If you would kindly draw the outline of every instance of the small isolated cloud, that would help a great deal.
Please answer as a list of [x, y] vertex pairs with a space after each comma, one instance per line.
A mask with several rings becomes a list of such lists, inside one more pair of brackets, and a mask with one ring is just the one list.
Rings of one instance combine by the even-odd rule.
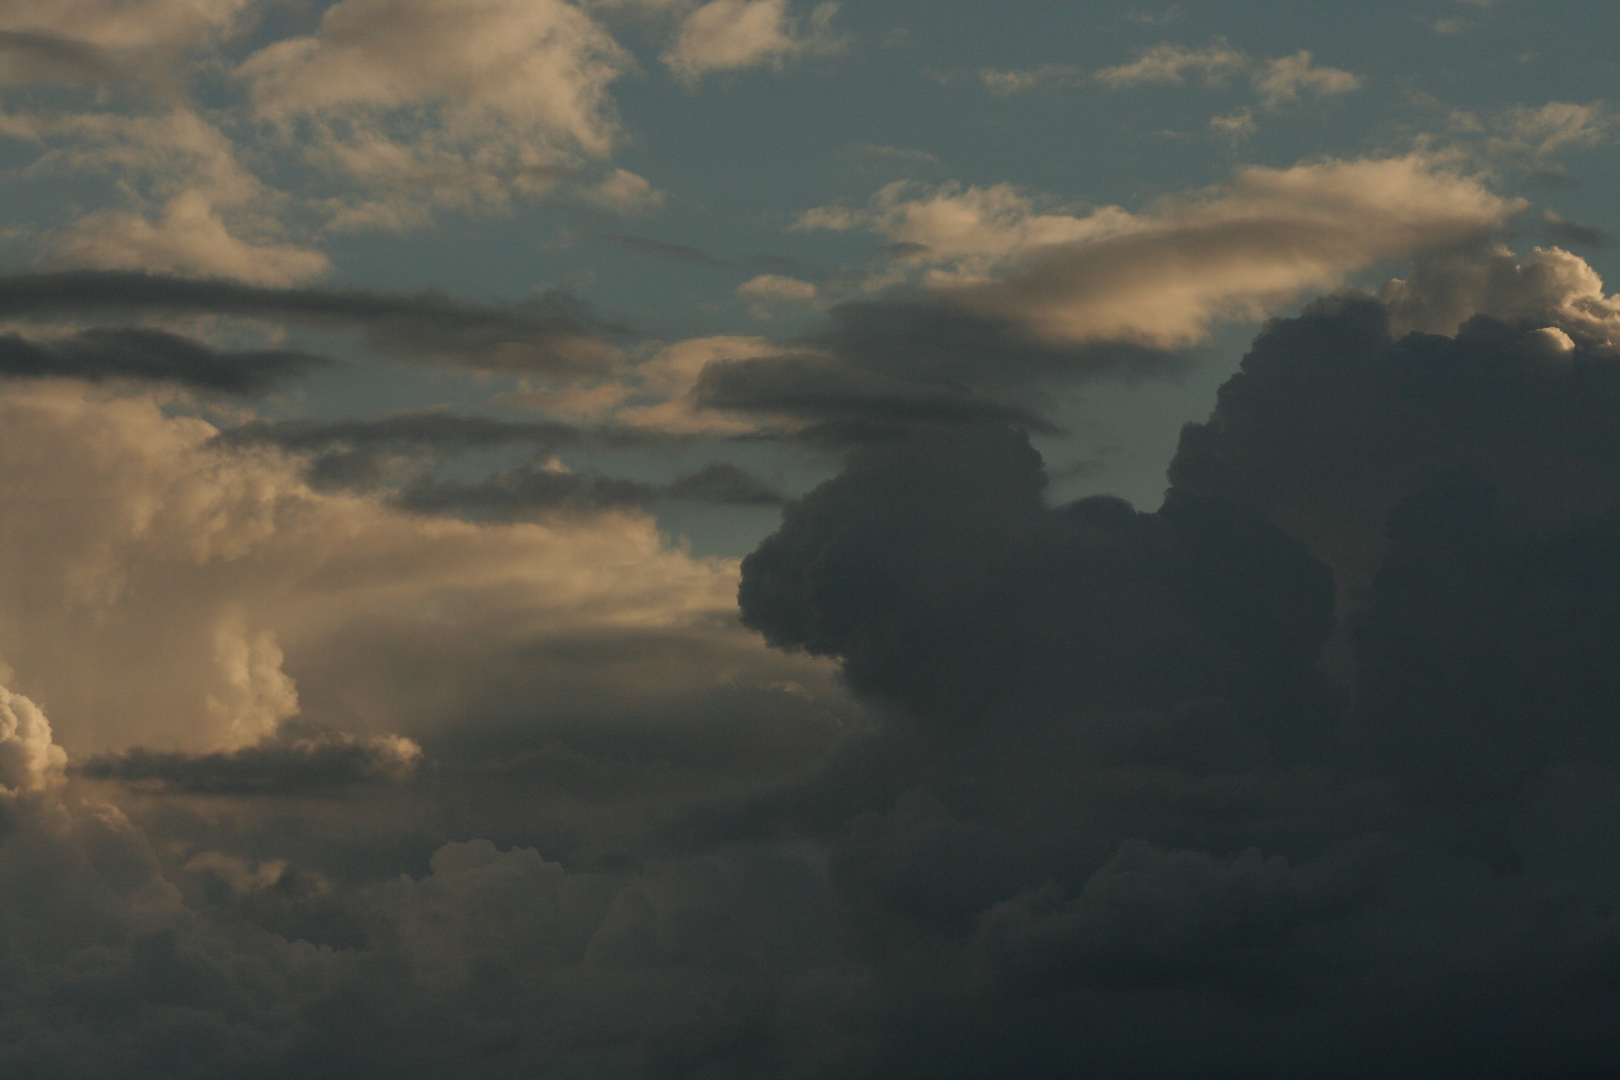
[[1112, 87], [1118, 87], [1154, 83], [1182, 84], [1191, 76], [1212, 84], [1234, 74], [1249, 71], [1255, 62], [1248, 55], [1233, 49], [1218, 39], [1206, 47], [1190, 49], [1166, 43], [1151, 47], [1138, 59], [1130, 63], [1099, 69], [1092, 75], [1096, 80]]
[[1321, 98], [1350, 92], [1362, 86], [1360, 77], [1337, 68], [1315, 66], [1313, 54], [1303, 49], [1290, 56], [1259, 60], [1217, 39], [1205, 47], [1189, 49], [1167, 43], [1154, 46], [1132, 63], [1098, 69], [1092, 78], [1112, 88], [1146, 84], [1182, 84], [1194, 80], [1208, 86], [1222, 86], [1238, 81], [1250, 83], [1265, 108], [1271, 111], [1305, 96]]
[[1252, 135], [1258, 131], [1258, 126], [1250, 109], [1244, 108], [1232, 113], [1211, 118], [1208, 125], [1213, 133], [1235, 141], [1239, 141]]
[[1081, 75], [1081, 69], [1070, 65], [1043, 65], [1032, 69], [1001, 69], [985, 68], [980, 70], [979, 77], [987, 89], [998, 96], [1010, 96], [1030, 91], [1042, 86], [1068, 85], [1077, 81]]
[[736, 288], [737, 295], [753, 301], [757, 312], [768, 312], [770, 305], [805, 305], [814, 303], [818, 299], [819, 289], [815, 284], [790, 277], [774, 274], [764, 274], [751, 279]]
[[804, 20], [788, 14], [788, 0], [712, 0], [685, 17], [675, 42], [664, 56], [665, 63], [681, 78], [691, 81], [709, 73], [769, 64], [779, 66], [792, 57], [835, 52], [844, 47], [844, 39], [833, 30], [831, 21], [839, 6], [836, 2], [818, 4]]
[[1568, 148], [1590, 147], [1608, 142], [1620, 133], [1620, 114], [1603, 100], [1588, 103], [1550, 102], [1538, 107], [1520, 106], [1493, 117], [1485, 126], [1491, 132], [1485, 143], [1489, 152], [1503, 158], [1534, 161]]

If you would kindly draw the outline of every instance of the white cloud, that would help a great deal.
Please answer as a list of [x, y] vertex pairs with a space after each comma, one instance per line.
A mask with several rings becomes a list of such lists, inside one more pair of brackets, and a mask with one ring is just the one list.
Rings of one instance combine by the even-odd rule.
[[1140, 213], [1107, 206], [1083, 215], [1041, 210], [1034, 199], [1012, 189], [889, 185], [864, 210], [830, 209], [801, 217], [799, 228], [869, 228], [902, 247], [895, 269], [868, 282], [872, 289], [914, 278], [931, 296], [972, 313], [1013, 321], [1041, 339], [1057, 342], [1122, 341], [1171, 349], [1199, 341], [1220, 319], [1257, 319], [1308, 290], [1334, 287], [1348, 274], [1386, 259], [1407, 258], [1474, 240], [1502, 225], [1524, 206], [1423, 155], [1325, 162], [1282, 169], [1247, 167], [1222, 186], [1168, 198]]
[[1342, 69], [1314, 67], [1312, 53], [1302, 50], [1291, 56], [1269, 60], [1254, 74], [1253, 82], [1264, 106], [1270, 110], [1296, 100], [1304, 93], [1318, 98], [1355, 91], [1361, 86], [1360, 77]]
[[789, 15], [787, 0], [712, 0], [685, 17], [675, 42], [664, 56], [665, 63], [678, 75], [690, 81], [710, 72], [732, 70], [764, 64], [778, 65], [795, 56], [836, 51], [843, 47], [843, 39], [830, 26], [839, 4], [820, 3], [804, 21]]
[[1537, 248], [1521, 257], [1499, 243], [1439, 254], [1418, 261], [1406, 277], [1389, 281], [1379, 295], [1390, 308], [1397, 333], [1412, 330], [1451, 334], [1470, 316], [1481, 313], [1512, 322], [1545, 322], [1579, 334], [1593, 342], [1613, 346], [1620, 343], [1620, 296], [1606, 294], [1600, 274], [1579, 256], [1558, 247]]
[[[744, 694], [714, 681], [728, 670], [743, 687], [789, 682], [832, 689], [825, 665], [771, 653], [735, 621], [736, 561], [694, 558], [666, 545], [650, 516], [621, 512], [527, 524], [491, 525], [409, 516], [374, 498], [310, 490], [296, 461], [266, 450], [231, 449], [210, 442], [217, 431], [203, 420], [166, 416], [161, 402], [148, 396], [111, 397], [69, 384], [13, 384], [0, 396], [0, 596], [0, 657], [9, 687], [48, 708], [59, 742], [73, 755], [137, 744], [195, 751], [251, 743], [293, 714], [353, 728], [412, 735], [458, 725], [513, 721], [510, 710], [541, 710], [547, 717], [598, 716], [603, 724], [679, 715], [725, 715], [721, 701]], [[668, 362], [643, 376], [651, 383], [692, 378]]]
[[1490, 151], [1501, 156], [1543, 158], [1568, 147], [1589, 147], [1611, 140], [1620, 129], [1620, 115], [1603, 101], [1584, 104], [1565, 102], [1550, 102], [1538, 107], [1520, 106], [1500, 114], [1490, 123], [1494, 132], [1487, 144]]
[[42, 789], [60, 774], [67, 760], [64, 752], [53, 743], [50, 725], [41, 709], [30, 699], [0, 686], [0, 789], [12, 794]]
[[329, 268], [327, 256], [310, 246], [289, 242], [275, 214], [287, 201], [241, 165], [234, 146], [221, 130], [192, 111], [182, 108], [151, 116], [127, 116], [111, 113], [32, 113], [0, 115], [0, 133], [46, 148], [28, 170], [34, 176], [105, 174], [118, 180], [122, 204], [92, 212], [44, 239], [46, 260], [55, 265], [231, 276], [261, 284], [288, 284], [318, 277]]
[[[544, 195], [576, 177], [585, 162], [607, 156], [620, 134], [608, 87], [633, 63], [627, 53], [586, 12], [561, 0], [344, 0], [327, 10], [316, 34], [276, 42], [248, 58], [237, 71], [250, 89], [257, 115], [280, 126], [289, 147], [301, 146], [315, 164], [358, 185], [363, 193], [340, 220], [350, 228], [370, 224], [416, 225], [433, 206], [502, 208], [514, 196]], [[623, 179], [609, 176], [606, 198], [625, 196]]]
[[1235, 80], [1247, 81], [1259, 96], [1262, 106], [1274, 110], [1303, 96], [1324, 97], [1350, 92], [1361, 87], [1361, 79], [1353, 73], [1336, 68], [1315, 66], [1312, 52], [1301, 50], [1288, 57], [1258, 60], [1218, 39], [1206, 47], [1189, 49], [1167, 43], [1152, 47], [1134, 62], [1096, 70], [1092, 78], [1114, 88], [1152, 83], [1183, 84], [1191, 78], [1213, 87]]
[[1215, 82], [1232, 74], [1246, 72], [1252, 67], [1253, 61], [1248, 55], [1233, 49], [1218, 39], [1203, 48], [1188, 49], [1166, 43], [1153, 46], [1131, 63], [1098, 69], [1093, 78], [1109, 86], [1118, 87], [1152, 83], [1183, 83], [1190, 74], [1207, 82]]

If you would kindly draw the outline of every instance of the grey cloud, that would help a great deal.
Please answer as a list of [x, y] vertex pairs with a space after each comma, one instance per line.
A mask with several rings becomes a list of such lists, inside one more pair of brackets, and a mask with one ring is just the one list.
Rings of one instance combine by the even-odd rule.
[[388, 480], [390, 459], [405, 456], [412, 464], [423, 458], [447, 458], [471, 451], [526, 445], [546, 454], [581, 443], [583, 434], [571, 425], [548, 421], [512, 422], [484, 416], [468, 416], [439, 412], [416, 412], [374, 419], [254, 421], [224, 430], [216, 440], [225, 446], [270, 445], [310, 457], [308, 476], [313, 485], [324, 488], [372, 488]]
[[838, 440], [878, 438], [917, 425], [959, 425], [1009, 418], [1036, 430], [1051, 430], [1050, 425], [1026, 409], [1003, 404], [942, 379], [910, 378], [871, 371], [824, 355], [802, 354], [710, 363], [694, 387], [694, 398], [701, 407], [780, 415], [809, 425], [808, 436]]
[[1222, 387], [1211, 419], [1186, 427], [1169, 476], [1178, 488], [1226, 497], [1260, 510], [1301, 538], [1335, 569], [1347, 601], [1366, 585], [1379, 563], [1392, 507], [1453, 469], [1464, 466], [1499, 488], [1502, 511], [1518, 528], [1564, 528], [1620, 499], [1620, 439], [1612, 420], [1620, 404], [1620, 375], [1611, 352], [1571, 324], [1567, 350], [1542, 329], [1561, 321], [1553, 310], [1519, 315], [1511, 325], [1483, 315], [1469, 320], [1454, 337], [1419, 333], [1395, 337], [1387, 307], [1372, 299], [1348, 296], [1317, 302], [1297, 318], [1273, 321], [1256, 340], [1239, 373]]
[[611, 342], [628, 331], [595, 318], [579, 301], [554, 292], [513, 307], [472, 304], [436, 292], [390, 293], [353, 289], [259, 287], [225, 279], [197, 279], [129, 271], [64, 271], [0, 277], [0, 318], [79, 317], [148, 313], [205, 314], [281, 320], [325, 331], [358, 331], [369, 348], [385, 356], [421, 362], [461, 364], [481, 369], [573, 373], [595, 370], [615, 350]]
[[258, 743], [241, 749], [198, 755], [138, 748], [92, 758], [75, 770], [82, 776], [182, 793], [251, 796], [270, 796], [337, 789], [360, 783], [402, 780], [414, 771], [421, 752], [406, 739], [361, 737], [291, 720]]
[[1549, 212], [1544, 216], [1543, 229], [1549, 241], [1560, 245], [1571, 244], [1599, 249], [1606, 248], [1613, 243], [1613, 237], [1603, 230], [1569, 221]]
[[[1620, 986], [1618, 678], [1620, 514], [1612, 356], [1593, 342], [1482, 316], [1451, 335], [1392, 335], [1383, 304], [1344, 296], [1268, 325], [1207, 423], [1189, 428], [1163, 508], [1148, 514], [1107, 496], [1053, 506], [1043, 464], [1016, 417], [945, 409], [850, 449], [840, 474], [785, 507], [781, 527], [742, 564], [741, 617], [780, 649], [828, 657], [873, 714], [841, 741], [792, 740], [799, 695], [737, 688], [718, 706], [716, 654], [661, 634], [555, 632], [493, 647], [450, 602], [427, 624], [377, 610], [342, 628], [351, 649], [290, 649], [286, 665], [312, 703], [381, 671], [396, 731], [432, 727], [448, 696], [472, 722], [439, 731], [436, 773], [413, 817], [389, 817], [388, 784], [356, 784], [346, 814], [293, 816], [294, 799], [244, 800], [256, 816], [204, 823], [160, 795], [138, 805], [157, 845], [114, 813], [0, 793], [10, 833], [0, 852], [0, 985], [0, 1066], [47, 1078], [118, 1074], [437, 1078], [475, 1067], [487, 1076], [976, 1078], [1072, 1075], [1118, 1078], [1603, 1077], [1620, 1063], [1613, 1008]], [[630, 652], [663, 658], [687, 696], [578, 672], [616, 668]], [[796, 358], [769, 377], [806, 395], [829, 380], [826, 358]], [[1335, 573], [1351, 550], [1366, 569], [1349, 619], [1335, 616]], [[507, 502], [522, 502], [522, 484], [598, 484], [536, 469], [513, 475]], [[809, 398], [804, 417], [872, 410], [866, 382], [851, 407]], [[1323, 669], [1330, 648], [1349, 650], [1342, 695]], [[333, 851], [398, 851], [356, 873]], [[686, 787], [668, 777], [733, 752]], [[740, 753], [745, 727], [777, 751]], [[887, 395], [904, 380], [863, 371]]]
[[104, 50], [88, 42], [42, 31], [0, 29], [0, 69], [6, 82], [21, 83], [70, 82], [122, 82], [133, 78], [132, 72]]
[[676, 244], [630, 235], [611, 233], [592, 233], [592, 239], [617, 246], [646, 255], [691, 265], [709, 266], [719, 268], [734, 268], [737, 264], [715, 256], [691, 246]]
[[331, 361], [293, 350], [219, 350], [191, 338], [161, 330], [129, 327], [125, 328], [92, 328], [62, 338], [35, 340], [13, 333], [0, 335], [0, 377], [19, 378], [67, 377], [97, 382], [119, 379], [169, 383], [199, 390], [251, 396], [265, 393], [285, 382]]
[[405, 484], [395, 496], [396, 505], [416, 513], [465, 515], [478, 520], [515, 521], [558, 512], [583, 512], [620, 507], [647, 507], [665, 498], [725, 505], [777, 505], [785, 501], [770, 486], [733, 464], [717, 462], [665, 484], [559, 470], [539, 463], [502, 471], [476, 481], [419, 477]]

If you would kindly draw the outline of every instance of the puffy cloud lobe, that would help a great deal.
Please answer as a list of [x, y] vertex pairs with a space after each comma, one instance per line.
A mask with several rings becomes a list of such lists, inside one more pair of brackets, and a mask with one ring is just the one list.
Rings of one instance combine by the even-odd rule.
[[1499, 488], [1502, 512], [1518, 528], [1559, 529], [1605, 509], [1620, 496], [1620, 453], [1610, 421], [1620, 396], [1612, 351], [1592, 338], [1589, 309], [1563, 319], [1564, 304], [1504, 306], [1511, 323], [1476, 315], [1451, 337], [1415, 332], [1396, 338], [1389, 324], [1404, 311], [1399, 298], [1391, 311], [1374, 299], [1349, 296], [1319, 302], [1297, 318], [1273, 322], [1258, 338], [1238, 374], [1222, 388], [1210, 421], [1187, 426], [1169, 476], [1179, 488], [1226, 496], [1258, 509], [1304, 540], [1335, 569], [1347, 601], [1354, 602], [1378, 566], [1392, 507], [1454, 469], [1465, 468]]
[[765, 63], [781, 64], [787, 57], [835, 51], [844, 43], [830, 28], [838, 3], [823, 3], [812, 10], [805, 27], [788, 14], [788, 0], [712, 0], [686, 15], [676, 40], [663, 59], [676, 74], [690, 80], [711, 72], [738, 69]]
[[41, 789], [54, 775], [59, 775], [66, 762], [66, 754], [53, 743], [50, 725], [44, 714], [32, 700], [0, 687], [0, 785], [12, 793]]
[[[222, 445], [217, 428], [196, 419], [166, 417], [152, 398], [110, 398], [57, 384], [14, 384], [0, 399], [0, 425], [7, 447], [0, 484], [11, 511], [0, 517], [5, 555], [0, 564], [0, 656], [15, 674], [16, 691], [49, 703], [59, 741], [80, 755], [142, 744], [160, 752], [209, 752], [250, 746], [295, 713], [346, 730], [440, 738], [460, 724], [471, 738], [495, 728], [543, 744], [599, 715], [598, 734], [692, 715], [721, 699], [711, 718], [724, 728], [747, 713], [776, 716], [795, 739], [825, 725], [826, 696], [759, 691], [760, 684], [825, 685], [813, 669], [773, 657], [734, 624], [735, 564], [690, 558], [663, 545], [652, 519], [631, 511], [584, 515], [564, 523], [487, 526], [402, 513], [375, 496], [312, 491], [299, 461], [272, 447]], [[535, 717], [538, 687], [546, 685], [544, 723]], [[625, 665], [648, 665], [642, 677], [626, 678]]]

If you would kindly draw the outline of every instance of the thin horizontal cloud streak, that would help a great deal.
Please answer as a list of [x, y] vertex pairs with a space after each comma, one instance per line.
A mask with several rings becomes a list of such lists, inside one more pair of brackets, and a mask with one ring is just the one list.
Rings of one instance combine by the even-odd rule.
[[12, 334], [0, 335], [0, 378], [67, 378], [98, 382], [117, 379], [171, 384], [195, 390], [249, 396], [261, 395], [332, 361], [325, 358], [289, 350], [255, 350], [223, 351], [180, 335], [156, 329], [130, 328], [93, 328], [62, 338], [35, 340]]
[[385, 356], [422, 362], [447, 363], [497, 370], [584, 371], [608, 361], [617, 351], [611, 340], [625, 330], [594, 318], [579, 302], [555, 293], [513, 308], [467, 303], [436, 292], [388, 293], [360, 289], [272, 288], [217, 278], [191, 278], [123, 271], [62, 271], [0, 277], [0, 318], [91, 317], [103, 314], [201, 314], [280, 320], [331, 331], [358, 330], [369, 347]]
[[75, 769], [77, 775], [178, 793], [241, 796], [274, 796], [292, 793], [329, 791], [369, 782], [399, 782], [413, 775], [422, 752], [412, 741], [393, 736], [359, 737], [290, 721], [255, 745], [232, 751], [198, 755], [133, 748], [117, 754], [93, 756]]

